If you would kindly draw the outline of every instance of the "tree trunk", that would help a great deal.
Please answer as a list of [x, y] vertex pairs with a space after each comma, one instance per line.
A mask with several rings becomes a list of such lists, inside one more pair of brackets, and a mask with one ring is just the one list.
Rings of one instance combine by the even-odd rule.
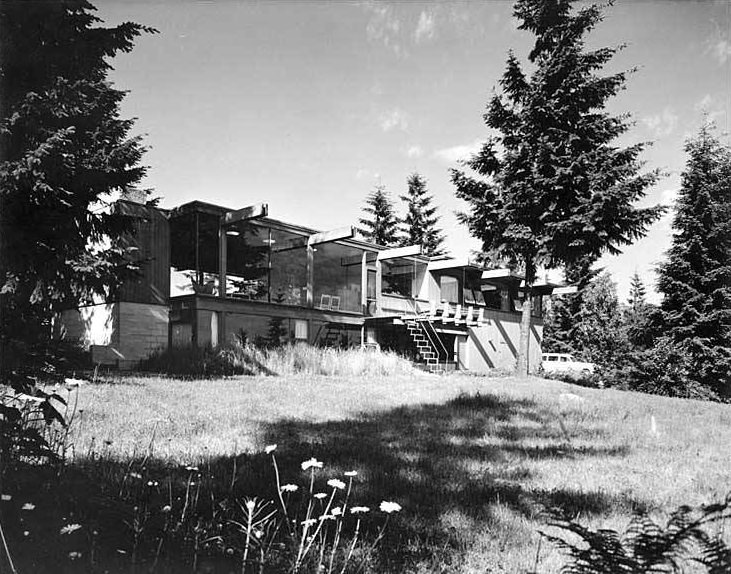
[[532, 281], [526, 280], [526, 284], [524, 288], [524, 293], [522, 299], [522, 310], [520, 326], [519, 344], [516, 369], [516, 375], [520, 377], [527, 377], [529, 373], [529, 366], [530, 337], [532, 318]]

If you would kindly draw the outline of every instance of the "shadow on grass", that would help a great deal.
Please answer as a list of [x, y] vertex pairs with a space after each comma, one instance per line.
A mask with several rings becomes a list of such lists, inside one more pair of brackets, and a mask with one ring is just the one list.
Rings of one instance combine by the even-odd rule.
[[[457, 569], [461, 556], [481, 531], [515, 531], [514, 538], [526, 535], [514, 522], [536, 520], [548, 509], [555, 508], [570, 517], [643, 509], [642, 501], [599, 491], [542, 487], [534, 465], [553, 460], [568, 477], [574, 463], [583, 458], [624, 456], [624, 448], [602, 446], [603, 432], [586, 424], [565, 425], [563, 415], [528, 400], [481, 395], [460, 397], [444, 404], [404, 407], [342, 421], [317, 424], [294, 420], [277, 421], [265, 427], [266, 442], [279, 444], [276, 454], [283, 481], [307, 487], [308, 473], [299, 468], [302, 461], [314, 456], [325, 463], [318, 475], [318, 489], [325, 490], [327, 478], [342, 478], [345, 471], [358, 470], [353, 502], [376, 509], [382, 500], [397, 501], [404, 509], [390, 522], [388, 534], [380, 545], [370, 572], [407, 572], [419, 564], [428, 571]], [[82, 459], [70, 467], [56, 485], [24, 479], [9, 485], [16, 497], [10, 508], [3, 508], [3, 525], [13, 525], [9, 538], [25, 571], [42, 572], [230, 572], [236, 561], [225, 557], [226, 548], [200, 547], [202, 541], [224, 533], [232, 505], [244, 497], [276, 498], [276, 490], [270, 458], [263, 453], [211, 459], [195, 471], [153, 459], [117, 461], [102, 458]], [[187, 524], [173, 537], [170, 517], [182, 514]], [[70, 523], [83, 525], [78, 531], [59, 537], [60, 528]], [[20, 505], [27, 500], [36, 503], [35, 515], [23, 513]], [[83, 547], [82, 556], [72, 563], [67, 556]], [[201, 556], [193, 568], [191, 555]]]
[[318, 424], [289, 420], [270, 424], [266, 440], [280, 445], [278, 458], [284, 475], [298, 475], [298, 462], [311, 455], [323, 460], [329, 477], [353, 469], [359, 472], [358, 496], [368, 505], [377, 507], [381, 499], [400, 502], [405, 509], [394, 523], [391, 543], [386, 545], [384, 570], [399, 572], [415, 562], [433, 561], [432, 553], [450, 549], [458, 553], [468, 545], [476, 531], [505, 527], [504, 520], [538, 519], [548, 511], [570, 517], [605, 514], [615, 510], [626, 512], [644, 509], [644, 502], [606, 492], [568, 488], [544, 488], [530, 484], [536, 463], [554, 458], [569, 479], [573, 462], [585, 457], [614, 457], [627, 455], [627, 447], [605, 446], [602, 430], [578, 424], [568, 431], [562, 415], [529, 400], [501, 398], [489, 395], [461, 396], [445, 404], [401, 408], [344, 421]]

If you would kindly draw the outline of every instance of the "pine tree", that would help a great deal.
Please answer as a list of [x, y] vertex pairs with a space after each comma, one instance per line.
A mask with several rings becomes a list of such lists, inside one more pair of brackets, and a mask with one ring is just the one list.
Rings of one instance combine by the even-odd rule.
[[630, 291], [628, 300], [628, 304], [631, 310], [636, 313], [642, 310], [647, 305], [646, 300], [646, 290], [643, 282], [636, 270], [632, 276], [630, 282]]
[[620, 48], [584, 49], [584, 36], [603, 19], [600, 6], [591, 5], [572, 11], [573, 0], [517, 0], [513, 14], [521, 21], [519, 28], [537, 36], [527, 59], [533, 72], [528, 77], [511, 51], [501, 82], [502, 94], [493, 95], [484, 118], [487, 126], [496, 132], [467, 164], [473, 174], [454, 169], [451, 176], [459, 197], [470, 203], [471, 211], [460, 216], [488, 253], [495, 248], [525, 272], [517, 372], [527, 375], [532, 293], [538, 267], [587, 270], [604, 252], [619, 253], [619, 248], [642, 236], [663, 211], [660, 207], [639, 209], [634, 204], [658, 178], [658, 172], [640, 173], [639, 155], [645, 147], [642, 143], [619, 149], [613, 141], [629, 129], [625, 116], [610, 116], [604, 109], [609, 99], [625, 86], [626, 72], [605, 76], [596, 74]]
[[108, 295], [129, 262], [124, 239], [131, 226], [121, 214], [93, 208], [110, 193], [134, 187], [143, 177], [146, 169], [139, 165], [144, 149], [139, 138], [129, 136], [133, 121], [118, 117], [124, 92], [113, 88], [108, 80], [109, 59], [119, 52], [131, 51], [136, 36], [154, 30], [129, 22], [109, 29], [97, 26], [100, 20], [91, 13], [95, 8], [83, 0], [59, 0], [51, 3], [7, 0], [0, 3], [0, 229], [0, 338], [4, 350], [0, 378], [14, 377], [31, 367], [33, 358], [48, 342], [55, 312], [90, 300], [95, 294]]
[[401, 245], [421, 245], [423, 254], [430, 256], [435, 256], [443, 253], [442, 246], [445, 237], [437, 225], [439, 218], [436, 214], [437, 207], [430, 205], [433, 198], [428, 193], [426, 180], [422, 176], [415, 172], [408, 177], [407, 182], [408, 187], [407, 194], [399, 197], [405, 203], [407, 210], [402, 232]]
[[654, 331], [652, 323], [653, 312], [657, 309], [646, 301], [646, 290], [643, 282], [636, 270], [631, 279], [630, 290], [627, 307], [624, 313], [624, 320], [626, 328], [628, 341], [634, 348], [634, 350], [644, 350], [652, 345]]
[[720, 396], [731, 396], [731, 148], [720, 143], [711, 126], [705, 124], [696, 137], [688, 141], [685, 147], [688, 157], [676, 206], [673, 241], [666, 260], [658, 268], [658, 289], [664, 295], [661, 305], [664, 340], [660, 343], [672, 349], [674, 354], [682, 357], [686, 365], [684, 370], [691, 383], [700, 384]]
[[372, 243], [385, 246], [394, 246], [397, 242], [397, 233], [398, 225], [392, 201], [384, 186], [379, 184], [366, 198], [366, 204], [363, 210], [368, 216], [358, 219], [361, 225], [360, 232], [366, 240]]

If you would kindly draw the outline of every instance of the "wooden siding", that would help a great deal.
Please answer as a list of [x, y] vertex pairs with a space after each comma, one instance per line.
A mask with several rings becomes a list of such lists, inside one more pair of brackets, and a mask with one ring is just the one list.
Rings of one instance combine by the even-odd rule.
[[126, 302], [167, 305], [170, 297], [170, 234], [168, 221], [159, 209], [152, 207], [125, 201], [121, 201], [116, 204], [121, 213], [133, 218], [134, 235], [128, 239], [129, 244], [138, 248], [137, 254], [140, 268], [133, 278], [126, 280], [119, 291], [118, 300]]

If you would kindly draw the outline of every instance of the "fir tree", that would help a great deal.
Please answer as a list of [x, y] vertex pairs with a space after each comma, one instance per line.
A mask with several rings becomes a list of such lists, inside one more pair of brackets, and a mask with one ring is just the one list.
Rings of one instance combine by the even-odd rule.
[[652, 345], [653, 337], [652, 316], [656, 308], [646, 302], [646, 290], [643, 282], [636, 270], [631, 279], [630, 290], [627, 307], [624, 314], [624, 319], [626, 327], [628, 342], [633, 346], [635, 350], [644, 350]]
[[360, 232], [366, 240], [372, 243], [385, 246], [394, 246], [397, 242], [397, 233], [398, 225], [392, 201], [384, 186], [379, 184], [366, 198], [366, 204], [363, 210], [368, 216], [358, 219], [361, 225]]
[[407, 180], [408, 187], [407, 194], [399, 197], [406, 205], [407, 210], [402, 232], [401, 245], [421, 245], [423, 254], [430, 256], [443, 254], [442, 245], [445, 237], [437, 225], [439, 218], [436, 214], [437, 207], [431, 205], [432, 198], [428, 193], [426, 180], [417, 173], [412, 173]]
[[632, 276], [630, 282], [630, 291], [628, 301], [628, 305], [633, 312], [639, 312], [647, 305], [646, 300], [646, 290], [643, 282], [636, 270]]
[[144, 149], [139, 138], [129, 136], [133, 121], [118, 117], [124, 93], [109, 84], [110, 58], [119, 52], [130, 52], [135, 36], [154, 30], [130, 22], [111, 28], [99, 27], [91, 5], [84, 0], [61, 0], [53, 2], [33, 2], [9, 0], [0, 3], [0, 218], [0, 339], [5, 349], [0, 378], [13, 374], [14, 381], [33, 379], [20, 374], [33, 366], [30, 357], [49, 352], [48, 343], [55, 312], [90, 300], [95, 295], [107, 296], [129, 262], [124, 236], [131, 227], [121, 214], [92, 208], [110, 193], [136, 186], [146, 171], [139, 165]]
[[531, 316], [531, 300], [538, 267], [580, 269], [584, 274], [604, 252], [619, 253], [619, 248], [642, 236], [663, 211], [660, 207], [640, 209], [634, 206], [658, 177], [657, 171], [642, 174], [639, 156], [645, 147], [642, 143], [620, 149], [613, 141], [629, 129], [625, 116], [610, 116], [604, 109], [609, 99], [625, 86], [626, 72], [603, 76], [597, 73], [620, 48], [584, 49], [584, 36], [603, 19], [600, 7], [591, 5], [572, 11], [573, 0], [518, 0], [513, 13], [520, 21], [519, 29], [533, 33], [537, 37], [528, 58], [533, 73], [528, 77], [511, 51], [501, 83], [502, 93], [493, 95], [484, 118], [487, 126], [496, 132], [466, 164], [474, 173], [453, 170], [452, 177], [459, 197], [470, 203], [471, 211], [460, 216], [487, 252], [497, 249], [525, 274], [517, 372], [526, 375]]
[[720, 396], [731, 396], [731, 148], [721, 144], [709, 125], [704, 125], [697, 136], [686, 143], [688, 158], [682, 181], [673, 222], [674, 233], [672, 245], [667, 255], [667, 260], [659, 266], [657, 286], [663, 297], [661, 305], [664, 339], [661, 343], [672, 349], [672, 354], [683, 357], [686, 365], [684, 371], [691, 382], [705, 387]]

